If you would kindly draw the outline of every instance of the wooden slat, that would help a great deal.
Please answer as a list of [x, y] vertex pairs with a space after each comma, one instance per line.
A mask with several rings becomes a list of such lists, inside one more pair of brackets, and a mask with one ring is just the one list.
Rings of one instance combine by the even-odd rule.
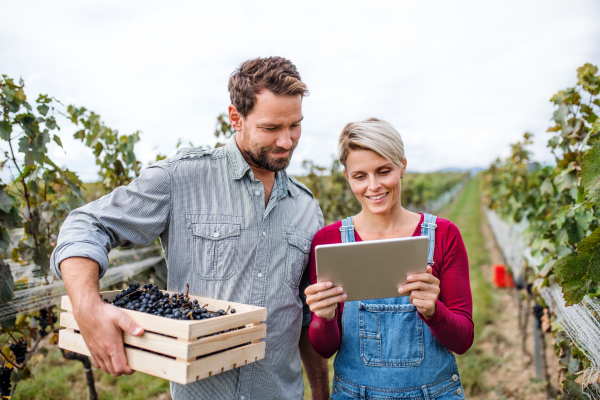
[[[236, 309], [236, 313], [209, 319], [192, 321], [178, 320], [170, 320], [166, 324], [164, 317], [157, 316], [130, 310], [120, 309], [125, 313], [134, 321], [149, 331], [179, 338], [183, 340], [194, 341], [199, 337], [222, 331], [239, 327], [247, 324], [260, 322], [266, 320], [267, 314], [266, 308], [246, 305], [238, 303], [222, 301], [195, 296], [189, 296], [193, 299], [197, 299], [201, 305], [210, 304], [207, 308], [211, 311], [215, 311], [219, 309], [226, 309], [230, 305]], [[73, 311], [72, 305], [68, 296], [63, 296], [61, 300], [61, 308], [68, 311]], [[111, 300], [121, 291], [101, 292], [102, 297]]]
[[243, 366], [249, 363], [263, 359], [265, 355], [265, 342], [261, 342], [234, 349], [200, 359], [188, 364], [188, 383], [200, 379], [207, 376], [212, 376], [225, 371], [230, 367], [235, 368]]
[[[265, 352], [265, 342], [260, 342], [209, 356], [190, 362], [182, 362], [158, 355], [135, 349], [125, 348], [128, 364], [134, 370], [183, 384], [189, 383], [210, 376], [263, 359]], [[81, 335], [66, 329], [59, 332], [59, 347], [71, 351], [90, 356], [90, 354]]]
[[[259, 340], [266, 337], [266, 324], [260, 324], [247, 327], [244, 329], [220, 334], [203, 338], [192, 342], [180, 341], [175, 338], [167, 337], [146, 331], [142, 336], [134, 336], [124, 332], [124, 343], [137, 347], [174, 357], [187, 360], [242, 344]], [[60, 314], [60, 325], [74, 330], [79, 330], [79, 326], [75, 320], [73, 314], [68, 312], [64, 312]]]

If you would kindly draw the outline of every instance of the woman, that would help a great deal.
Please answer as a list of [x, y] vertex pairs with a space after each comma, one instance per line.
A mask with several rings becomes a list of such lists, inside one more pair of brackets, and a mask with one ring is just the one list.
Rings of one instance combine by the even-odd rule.
[[[473, 340], [472, 303], [469, 280], [467, 254], [458, 229], [450, 221], [427, 214], [414, 213], [403, 208], [401, 202], [401, 181], [406, 171], [406, 161], [402, 139], [399, 134], [388, 122], [372, 119], [348, 124], [341, 133], [338, 145], [338, 155], [348, 181], [363, 209], [359, 214], [323, 228], [314, 236], [309, 267], [310, 286], [304, 291], [313, 316], [310, 328], [310, 339], [316, 351], [327, 359], [337, 351], [334, 367], [335, 372], [332, 399], [463, 399], [464, 395], [453, 351], [460, 354], [467, 351]], [[347, 242], [407, 237], [427, 235], [433, 243], [429, 250], [427, 272], [406, 277], [409, 282], [398, 289], [399, 293], [411, 292], [409, 296], [343, 303], [346, 297], [341, 287], [333, 287], [331, 282], [317, 282], [314, 249], [317, 245]]]

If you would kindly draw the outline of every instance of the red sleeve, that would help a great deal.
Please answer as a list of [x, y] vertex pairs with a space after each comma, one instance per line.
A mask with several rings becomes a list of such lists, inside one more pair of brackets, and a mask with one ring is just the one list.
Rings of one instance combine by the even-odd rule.
[[440, 281], [440, 294], [437, 301], [435, 314], [427, 320], [419, 314], [420, 318], [429, 326], [434, 336], [444, 346], [455, 353], [463, 354], [471, 347], [474, 337], [474, 328], [472, 318], [472, 301], [469, 277], [469, 270], [467, 253], [462, 238], [458, 229], [452, 222], [439, 218], [437, 223], [433, 273]]
[[[343, 303], [339, 303], [336, 312], [336, 317], [330, 320], [326, 320], [312, 314], [312, 319], [309, 331], [309, 335], [311, 343], [316, 352], [322, 357], [329, 358], [338, 350], [340, 344], [341, 320], [343, 309]], [[332, 231], [335, 233], [335, 226], [342, 223], [338, 223], [326, 227], [318, 231], [313, 240], [308, 267], [310, 285], [317, 283], [317, 275], [315, 257], [315, 248], [317, 245], [335, 243], [330, 239], [336, 235], [324, 234]], [[342, 241], [339, 232], [339, 225], [337, 228], [337, 236], [340, 236], [338, 243]]]

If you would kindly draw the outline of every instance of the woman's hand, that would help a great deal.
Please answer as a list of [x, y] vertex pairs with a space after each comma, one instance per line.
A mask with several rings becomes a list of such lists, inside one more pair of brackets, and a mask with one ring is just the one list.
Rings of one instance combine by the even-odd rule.
[[440, 292], [439, 285], [440, 281], [432, 275], [432, 267], [427, 265], [427, 273], [409, 275], [407, 279], [409, 282], [398, 289], [399, 294], [410, 291], [410, 301], [417, 309], [425, 319], [429, 319], [435, 314], [436, 308], [436, 302]]
[[307, 287], [305, 290], [306, 297], [306, 301], [310, 308], [311, 312], [323, 319], [330, 320], [334, 318], [336, 314], [335, 313], [338, 303], [344, 301], [347, 297], [342, 287], [332, 287], [332, 283], [329, 281], [324, 281]]

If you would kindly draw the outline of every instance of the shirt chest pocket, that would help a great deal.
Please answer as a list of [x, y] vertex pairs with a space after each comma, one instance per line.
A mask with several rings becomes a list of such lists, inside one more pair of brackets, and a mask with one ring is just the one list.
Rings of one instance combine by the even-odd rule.
[[202, 279], [209, 280], [225, 280], [230, 278], [235, 274], [237, 267], [238, 250], [241, 232], [241, 228], [240, 224], [233, 223], [213, 222], [205, 223], [192, 223], [193, 247], [194, 252], [193, 261], [193, 267], [195, 271]]
[[418, 315], [416, 307], [409, 303], [405, 304], [370, 304], [360, 302], [359, 307], [360, 351], [363, 362], [369, 366], [394, 367], [404, 367], [419, 366], [424, 358], [424, 343], [423, 324]]
[[287, 242], [288, 242], [286, 258], [286, 283], [292, 288], [298, 288], [302, 275], [308, 262], [308, 259], [311, 247], [311, 240], [307, 238], [310, 235], [306, 232], [300, 233], [298, 229], [290, 227], [287, 228]]

